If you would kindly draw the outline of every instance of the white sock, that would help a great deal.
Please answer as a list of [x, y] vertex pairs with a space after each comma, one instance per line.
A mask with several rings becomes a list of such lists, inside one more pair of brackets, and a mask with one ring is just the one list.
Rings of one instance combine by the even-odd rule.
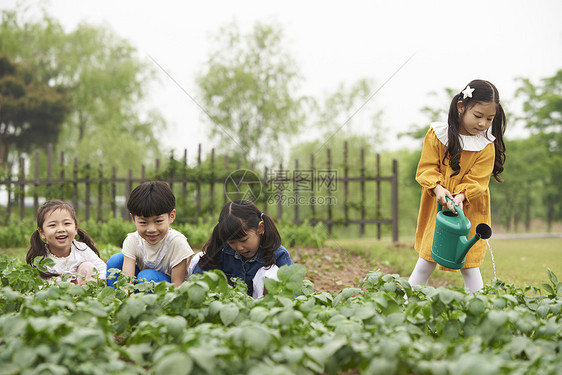
[[465, 268], [460, 270], [464, 280], [465, 288], [469, 293], [473, 293], [479, 291], [483, 288], [483, 280], [478, 266], [473, 268]]
[[425, 260], [420, 257], [417, 262], [413, 271], [408, 281], [412, 287], [418, 285], [422, 284], [426, 285], [428, 280], [432, 273], [435, 269], [436, 263]]

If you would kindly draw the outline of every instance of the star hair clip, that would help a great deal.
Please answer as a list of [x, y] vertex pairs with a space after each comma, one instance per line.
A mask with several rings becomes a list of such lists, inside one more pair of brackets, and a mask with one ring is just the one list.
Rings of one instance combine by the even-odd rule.
[[463, 99], [466, 99], [467, 97], [472, 98], [472, 94], [475, 89], [470, 87], [469, 85], [461, 92], [463, 95]]

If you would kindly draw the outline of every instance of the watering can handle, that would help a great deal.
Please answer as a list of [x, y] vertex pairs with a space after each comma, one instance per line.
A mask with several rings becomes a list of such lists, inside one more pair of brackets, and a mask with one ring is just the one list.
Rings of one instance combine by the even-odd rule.
[[[464, 213], [460, 207], [455, 204], [454, 203], [454, 201], [448, 197], [446, 197], [446, 200], [452, 202], [454, 205], [454, 208], [461, 217], [463, 217], [465, 216]], [[438, 206], [438, 212], [442, 210], [442, 207], [439, 203]]]

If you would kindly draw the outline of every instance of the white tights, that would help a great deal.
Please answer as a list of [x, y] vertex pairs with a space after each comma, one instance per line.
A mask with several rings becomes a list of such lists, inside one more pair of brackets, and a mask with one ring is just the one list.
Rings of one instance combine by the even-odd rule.
[[[412, 287], [413, 286], [422, 284], [426, 285], [429, 278], [435, 269], [436, 263], [425, 260], [426, 259], [419, 258], [411, 275], [408, 281]], [[478, 266], [473, 268], [464, 268], [460, 270], [464, 280], [465, 288], [469, 293], [473, 293], [479, 291], [483, 288], [483, 280]]]

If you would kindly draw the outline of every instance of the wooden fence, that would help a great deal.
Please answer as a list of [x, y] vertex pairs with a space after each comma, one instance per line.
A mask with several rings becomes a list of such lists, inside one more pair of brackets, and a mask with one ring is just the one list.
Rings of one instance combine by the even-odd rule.
[[344, 143], [343, 158], [334, 163], [331, 150], [327, 148], [323, 166], [317, 166], [317, 156], [312, 154], [308, 165], [303, 167], [299, 160], [294, 160], [294, 168], [287, 168], [280, 165], [275, 168], [264, 168], [263, 172], [239, 160], [233, 161], [224, 155], [223, 166], [218, 166], [214, 149], [203, 166], [200, 145], [195, 166], [189, 167], [185, 149], [182, 160], [171, 159], [164, 163], [157, 159], [154, 168], [150, 169], [141, 164], [137, 177], [130, 168], [126, 176], [118, 176], [116, 167], [106, 168], [101, 164], [94, 166], [87, 163], [80, 165], [76, 157], [70, 164], [62, 151], [57, 163], [53, 159], [53, 147], [48, 147], [45, 163], [41, 164], [40, 155], [37, 151], [30, 160], [20, 158], [18, 165], [8, 165], [5, 175], [0, 181], [0, 190], [4, 195], [0, 199], [0, 222], [5, 224], [14, 219], [32, 222], [39, 206], [45, 199], [59, 199], [71, 202], [75, 208], [80, 219], [104, 221], [113, 217], [128, 217], [124, 204], [131, 190], [141, 182], [157, 179], [167, 182], [171, 187], [179, 204], [187, 205], [190, 212], [188, 221], [195, 222], [200, 218], [215, 220], [223, 204], [237, 198], [247, 198], [255, 201], [260, 208], [279, 220], [289, 220], [296, 224], [302, 223], [305, 219], [313, 223], [323, 222], [330, 234], [335, 226], [346, 227], [357, 224], [360, 235], [364, 235], [366, 225], [375, 225], [377, 238], [381, 239], [381, 225], [390, 226], [393, 241], [398, 241], [398, 169], [397, 160], [393, 159], [391, 170], [386, 176], [381, 174], [380, 155], [370, 159], [372, 164], [367, 167], [364, 149], [350, 161], [348, 142]]

